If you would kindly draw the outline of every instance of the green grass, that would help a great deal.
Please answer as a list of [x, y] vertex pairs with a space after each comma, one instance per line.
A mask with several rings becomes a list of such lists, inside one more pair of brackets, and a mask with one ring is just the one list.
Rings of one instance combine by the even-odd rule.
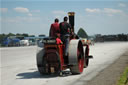
[[126, 67], [126, 68], [121, 76], [119, 81], [118, 81], [117, 85], [128, 85], [128, 67]]

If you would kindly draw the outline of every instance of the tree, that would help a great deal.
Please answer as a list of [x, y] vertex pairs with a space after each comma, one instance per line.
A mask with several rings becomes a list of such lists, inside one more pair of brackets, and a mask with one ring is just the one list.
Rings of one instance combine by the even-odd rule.
[[43, 34], [41, 34], [37, 36], [41, 37], [45, 37], [45, 35]]
[[4, 40], [3, 39], [7, 36], [4, 34], [0, 34], [0, 43], [1, 45]]
[[30, 36], [28, 34], [24, 33], [23, 32], [22, 36], [26, 37]]
[[35, 35], [29, 35], [29, 37], [35, 37]]
[[86, 32], [85, 32], [83, 28], [80, 28], [78, 32], [77, 33], [78, 36], [82, 38], [88, 38], [88, 36]]
[[18, 37], [23, 35], [19, 33], [18, 33], [15, 35]]
[[14, 36], [16, 35], [12, 33], [9, 33], [7, 36], [7, 37]]

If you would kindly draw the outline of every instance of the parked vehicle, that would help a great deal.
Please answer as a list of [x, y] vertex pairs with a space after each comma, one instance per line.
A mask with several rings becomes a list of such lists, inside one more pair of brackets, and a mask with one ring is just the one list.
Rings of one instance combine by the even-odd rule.
[[20, 46], [29, 46], [29, 40], [20, 40]]
[[20, 39], [14, 37], [12, 38], [7, 37], [9, 38], [5, 38], [3, 44], [5, 46], [19, 46], [20, 44]]

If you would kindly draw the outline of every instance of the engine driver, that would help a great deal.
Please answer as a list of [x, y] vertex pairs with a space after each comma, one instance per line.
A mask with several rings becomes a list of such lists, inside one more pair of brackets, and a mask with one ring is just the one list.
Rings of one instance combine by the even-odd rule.
[[60, 26], [60, 33], [61, 39], [65, 45], [65, 56], [68, 56], [68, 52], [69, 48], [68, 49], [69, 45], [69, 42], [71, 30], [71, 25], [66, 21], [68, 21], [68, 17], [64, 17], [64, 21], [60, 23], [59, 28]]

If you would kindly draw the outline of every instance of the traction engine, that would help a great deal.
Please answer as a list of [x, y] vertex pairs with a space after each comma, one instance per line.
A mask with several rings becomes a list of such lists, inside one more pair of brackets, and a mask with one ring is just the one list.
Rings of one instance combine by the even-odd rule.
[[[64, 52], [65, 46], [64, 44], [58, 44], [57, 45], [56, 40], [55, 38], [47, 37], [42, 40], [43, 41], [38, 42], [38, 47], [37, 58], [36, 56], [37, 60], [37, 66], [40, 73], [41, 74], [52, 74], [56, 73], [58, 74], [64, 70], [68, 69], [69, 68], [72, 74], [79, 74], [83, 72], [83, 69], [87, 67], [89, 63], [89, 58], [93, 58], [93, 56], [90, 56], [89, 53], [89, 46], [86, 41], [88, 40], [84, 39], [78, 39], [80, 38], [76, 35], [75, 39], [72, 39], [72, 35], [70, 36], [71, 38], [70, 37], [69, 48], [69, 53], [68, 51], [69, 55], [68, 56], [64, 56]], [[74, 30], [74, 17], [75, 13], [74, 12], [70, 12], [68, 13], [69, 17], [69, 24], [70, 22], [72, 29], [73, 27], [73, 32]]]

